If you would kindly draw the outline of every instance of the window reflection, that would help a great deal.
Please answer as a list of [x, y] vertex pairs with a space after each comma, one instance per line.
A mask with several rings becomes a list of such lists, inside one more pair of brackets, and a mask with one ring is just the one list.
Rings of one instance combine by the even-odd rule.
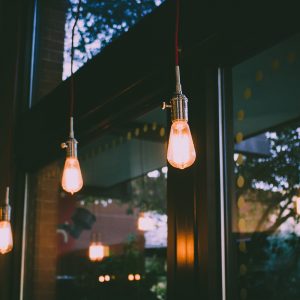
[[[81, 149], [80, 158], [84, 181], [84, 188], [79, 192], [72, 195], [61, 190], [60, 183], [63, 162], [57, 162], [44, 168], [31, 176], [30, 198], [33, 224], [29, 233], [34, 239], [33, 243], [28, 245], [27, 253], [30, 258], [27, 267], [27, 291], [28, 299], [98, 299], [102, 297], [106, 299], [166, 299], [166, 262], [167, 228], [166, 192], [167, 169], [165, 159], [166, 136], [160, 130], [166, 126], [164, 114], [159, 108], [130, 123], [114, 129], [109, 133]], [[28, 289], [31, 283], [34, 289]]]
[[300, 227], [297, 205], [299, 197], [300, 179], [300, 141], [299, 104], [298, 97], [300, 90], [297, 83], [300, 73], [300, 63], [297, 57], [300, 53], [300, 37], [296, 36], [233, 68], [234, 121], [235, 141], [234, 167], [235, 179], [235, 198], [233, 204], [233, 236], [236, 243], [236, 251], [237, 267], [236, 271], [239, 299], [299, 299], [300, 295], [299, 281], [300, 267], [299, 253]]

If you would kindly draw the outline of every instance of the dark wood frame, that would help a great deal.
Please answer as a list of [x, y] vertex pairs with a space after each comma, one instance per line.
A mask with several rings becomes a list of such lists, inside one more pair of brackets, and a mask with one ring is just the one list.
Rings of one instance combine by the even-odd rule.
[[[230, 67], [299, 31], [297, 1], [288, 0], [281, 6], [275, 7], [274, 1], [254, 1], [250, 3], [225, 0], [208, 1], [184, 0], [182, 4], [181, 34], [182, 52], [182, 75], [184, 92], [190, 99], [190, 122], [199, 158], [194, 166], [181, 172], [170, 167], [168, 181], [169, 237], [168, 244], [168, 299], [221, 299], [222, 287], [221, 281], [220, 202], [220, 193], [225, 192], [226, 212], [230, 211], [232, 139], [230, 96]], [[151, 109], [170, 96], [174, 89], [173, 54], [174, 1], [169, 0], [155, 12], [143, 20], [134, 28], [109, 46], [74, 75], [76, 100], [75, 126], [77, 138], [84, 144], [106, 132], [113, 126], [120, 125]], [[6, 33], [17, 51], [12, 54], [12, 59], [6, 62], [4, 70], [9, 71], [10, 84], [5, 87], [5, 108], [13, 110], [17, 117], [18, 130], [14, 140], [16, 152], [14, 189], [18, 191], [14, 195], [15, 248], [14, 253], [0, 259], [1, 274], [9, 274], [5, 282], [0, 282], [1, 299], [18, 299], [24, 190], [24, 173], [33, 171], [64, 155], [58, 146], [66, 139], [68, 122], [67, 117], [70, 80], [65, 81], [29, 111], [22, 113], [28, 96], [26, 89], [30, 83], [28, 69], [30, 56], [19, 53], [30, 53], [30, 26], [21, 27], [32, 18], [32, 0], [0, 6], [7, 14], [6, 23], [11, 15], [18, 20]], [[233, 253], [229, 236], [231, 219], [229, 214], [225, 214], [227, 245], [226, 250], [227, 264], [226, 273], [227, 299], [238, 299], [231, 280], [231, 257]], [[225, 174], [227, 190], [220, 192], [219, 179], [219, 134], [223, 135], [228, 146], [222, 156], [226, 163]], [[218, 120], [218, 72], [221, 68], [224, 124], [223, 131], [219, 133]], [[13, 122], [8, 119], [4, 108], [3, 113], [5, 126], [14, 126]], [[5, 162], [6, 153], [2, 153], [1, 162]], [[184, 254], [180, 253], [183, 244], [185, 249]], [[1, 191], [5, 184], [1, 180]]]
[[24, 206], [25, 182], [25, 172], [17, 158], [18, 138], [18, 122], [26, 110], [30, 72], [29, 67], [31, 42], [32, 38], [32, 21], [33, 1], [4, 1], [0, 0], [0, 30], [3, 43], [0, 52], [1, 61], [0, 80], [0, 93], [2, 108], [0, 114], [1, 124], [0, 128], [1, 136], [0, 164], [2, 173], [0, 177], [0, 183], [1, 199], [4, 199], [5, 186], [10, 185], [10, 200], [13, 211], [11, 220], [14, 238], [14, 248], [12, 252], [6, 255], [0, 255], [0, 267], [2, 275], [0, 282], [0, 299], [19, 299], [20, 287], [20, 277], [22, 250], [22, 241]]

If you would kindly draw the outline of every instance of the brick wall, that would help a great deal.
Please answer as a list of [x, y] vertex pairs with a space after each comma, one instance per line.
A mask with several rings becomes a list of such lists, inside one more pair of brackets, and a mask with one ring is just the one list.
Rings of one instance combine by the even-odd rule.
[[52, 90], [62, 81], [63, 63], [65, 28], [67, 5], [67, 0], [44, 0], [39, 2], [39, 13], [37, 45], [37, 61], [35, 77], [35, 89], [34, 102], [36, 102]]
[[36, 195], [35, 226], [35, 237], [33, 269], [33, 299], [38, 300], [54, 300], [56, 295], [56, 277], [57, 255], [57, 236], [56, 232], [58, 220], [58, 205], [60, 185], [60, 177], [61, 171], [57, 163], [55, 163], [42, 169], [37, 175], [37, 182], [35, 194]]

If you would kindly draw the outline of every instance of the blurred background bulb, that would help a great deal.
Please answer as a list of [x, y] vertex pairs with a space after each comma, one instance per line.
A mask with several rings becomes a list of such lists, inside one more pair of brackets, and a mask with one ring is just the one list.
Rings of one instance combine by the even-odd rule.
[[0, 252], [1, 254], [5, 254], [11, 251], [13, 247], [13, 241], [12, 234], [11, 223], [8, 221], [0, 221]]
[[92, 261], [100, 261], [104, 258], [105, 254], [105, 247], [99, 242], [92, 242], [89, 247], [89, 259]]
[[62, 179], [62, 188], [66, 191], [71, 193], [72, 194], [79, 191], [83, 186], [83, 181], [80, 166], [77, 157], [67, 157], [65, 162]]
[[175, 120], [172, 124], [170, 132], [167, 155], [167, 160], [173, 167], [181, 169], [187, 168], [193, 164], [196, 158], [196, 154], [191, 134], [189, 126], [186, 120]]

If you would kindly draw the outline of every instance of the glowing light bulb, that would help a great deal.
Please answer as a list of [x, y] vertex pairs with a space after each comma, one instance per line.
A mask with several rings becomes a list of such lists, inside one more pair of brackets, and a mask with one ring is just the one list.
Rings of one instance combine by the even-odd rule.
[[96, 261], [100, 261], [104, 258], [105, 254], [105, 248], [101, 243], [97, 242], [92, 242], [89, 247], [89, 258], [90, 260], [95, 262]]
[[141, 275], [139, 274], [135, 274], [135, 276], [134, 276], [136, 281], [142, 280], [141, 279]]
[[13, 247], [13, 239], [11, 225], [10, 221], [11, 213], [11, 207], [9, 204], [9, 187], [6, 188], [5, 205], [0, 207], [0, 252], [1, 254], [5, 254], [11, 251]]
[[133, 274], [129, 274], [128, 276], [128, 280], [131, 281], [135, 280], [134, 279], [134, 275]]
[[65, 162], [62, 179], [62, 188], [66, 191], [71, 193], [72, 194], [79, 191], [83, 186], [83, 181], [80, 166], [77, 157], [67, 157]]
[[188, 123], [188, 98], [182, 93], [182, 89], [180, 79], [180, 71], [179, 66], [177, 63], [175, 67], [176, 83], [176, 89], [175, 93], [171, 99], [169, 104], [163, 101], [162, 109], [171, 108], [171, 114], [172, 124], [170, 132], [167, 155], [167, 159], [172, 166], [176, 168], [183, 169], [188, 167], [192, 165], [196, 158], [196, 154], [190, 130]]
[[1, 254], [5, 254], [11, 251], [13, 247], [13, 241], [12, 234], [11, 225], [9, 221], [1, 221], [0, 224], [0, 252]]
[[189, 126], [186, 120], [175, 120], [172, 124], [170, 134], [167, 155], [167, 159], [172, 166], [176, 168], [183, 169], [188, 167], [192, 165], [196, 158], [196, 154], [191, 134]]

